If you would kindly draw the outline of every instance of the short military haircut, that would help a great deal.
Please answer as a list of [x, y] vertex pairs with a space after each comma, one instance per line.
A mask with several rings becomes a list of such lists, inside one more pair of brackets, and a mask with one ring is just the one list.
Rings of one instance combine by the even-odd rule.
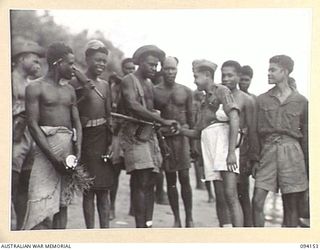
[[221, 67], [221, 68], [228, 67], [233, 67], [238, 75], [239, 74], [241, 73], [241, 66], [237, 61], [229, 60], [225, 62], [224, 62]]
[[104, 53], [104, 54], [108, 55], [108, 51], [107, 48], [103, 47], [99, 47], [101, 48], [94, 49], [90, 48], [85, 51], [85, 54], [86, 58], [87, 58], [93, 55], [98, 52]]
[[277, 64], [284, 69], [287, 69], [289, 74], [293, 71], [294, 66], [294, 62], [289, 56], [283, 55], [277, 55], [270, 58], [269, 63], [273, 63]]
[[121, 63], [121, 67], [123, 68], [126, 63], [132, 63], [130, 62], [134, 63], [132, 58], [127, 58], [123, 59]]
[[73, 53], [72, 49], [68, 46], [61, 42], [54, 42], [56, 43], [52, 43], [49, 47], [46, 54], [47, 61], [49, 68], [52, 68], [54, 64], [64, 57], [65, 56], [69, 54], [73, 54]]
[[248, 65], [244, 65], [246, 66], [242, 66], [241, 69], [241, 75], [245, 75], [250, 77], [251, 79], [253, 76], [253, 69]]
[[199, 73], [209, 72], [212, 79], [214, 79], [215, 72], [211, 67], [203, 66], [198, 66], [197, 68], [196, 66], [195, 72], [201, 72]]

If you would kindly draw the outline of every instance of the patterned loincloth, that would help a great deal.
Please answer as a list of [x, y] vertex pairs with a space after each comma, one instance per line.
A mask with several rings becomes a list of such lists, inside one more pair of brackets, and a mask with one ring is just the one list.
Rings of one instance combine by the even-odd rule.
[[[39, 147], [36, 145], [34, 162], [31, 173], [29, 184], [28, 199], [26, 215], [22, 229], [27, 230], [31, 229], [51, 217], [58, 212], [60, 207], [68, 206], [70, 202], [64, 195], [63, 191], [66, 184], [66, 177], [57, 172], [54, 167]], [[65, 127], [59, 127], [41, 126], [41, 128], [46, 137], [50, 147], [54, 154], [65, 158], [67, 155], [72, 154], [72, 140], [73, 132]]]

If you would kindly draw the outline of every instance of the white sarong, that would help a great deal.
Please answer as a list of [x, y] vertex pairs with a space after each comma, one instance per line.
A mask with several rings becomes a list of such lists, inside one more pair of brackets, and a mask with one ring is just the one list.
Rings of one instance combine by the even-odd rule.
[[[230, 127], [228, 123], [215, 123], [210, 125], [201, 132], [201, 146], [203, 159], [205, 180], [208, 181], [218, 180], [222, 180], [221, 176], [220, 171], [228, 171], [226, 160], [227, 159], [229, 144], [229, 127]], [[235, 152], [236, 153], [237, 161], [238, 168], [233, 172], [239, 174], [239, 149], [237, 148]]]

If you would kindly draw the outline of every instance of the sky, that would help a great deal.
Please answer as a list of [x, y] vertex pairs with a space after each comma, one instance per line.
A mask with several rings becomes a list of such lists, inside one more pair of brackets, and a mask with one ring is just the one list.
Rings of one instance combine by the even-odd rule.
[[189, 87], [195, 89], [192, 71], [192, 61], [196, 59], [207, 59], [219, 65], [215, 75], [215, 83], [221, 83], [221, 66], [224, 61], [231, 60], [236, 60], [242, 65], [249, 65], [255, 70], [250, 90], [253, 94], [260, 94], [271, 88], [267, 81], [268, 61], [273, 55], [285, 54], [291, 57], [295, 63], [294, 70], [291, 75], [296, 79], [298, 90], [307, 97], [309, 96], [311, 53], [311, 43], [312, 13], [310, 9], [199, 9], [175, 10], [170, 10], [50, 10], [57, 24], [61, 24], [69, 28], [71, 32], [80, 32], [86, 28], [92, 36], [96, 30], [102, 31], [113, 44], [124, 52], [125, 57], [131, 57], [136, 49], [144, 45], [153, 44], [165, 51], [168, 56], [176, 56], [179, 60], [178, 73], [176, 81]]

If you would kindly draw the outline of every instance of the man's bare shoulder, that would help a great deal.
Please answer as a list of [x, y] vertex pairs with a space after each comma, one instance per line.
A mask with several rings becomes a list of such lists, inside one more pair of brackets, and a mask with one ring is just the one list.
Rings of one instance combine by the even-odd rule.
[[250, 100], [254, 99], [248, 94], [240, 90], [239, 89], [239, 93], [240, 97], [244, 99], [245, 101], [250, 102], [252, 101]]
[[41, 78], [42, 79], [37, 79], [30, 82], [26, 88], [26, 95], [29, 96], [35, 96], [40, 95], [42, 91], [42, 87], [44, 83], [43, 79]]
[[121, 85], [119, 86], [124, 86], [122, 85], [128, 86], [133, 85], [133, 76], [130, 74], [127, 75], [123, 77], [121, 83], [120, 83]]
[[42, 86], [47, 83], [44, 77], [43, 77], [30, 81], [27, 87], [27, 88], [32, 89], [40, 89], [41, 87]]
[[106, 80], [102, 78], [98, 78], [98, 82], [100, 83], [108, 86], [109, 84], [110, 83]]
[[67, 88], [69, 92], [70, 90], [70, 92], [75, 93], [75, 90], [73, 86], [69, 84], [67, 84], [66, 86], [65, 84], [66, 90]]
[[102, 88], [109, 90], [110, 87], [109, 84], [110, 86], [109, 82], [104, 79], [100, 78], [98, 78], [97, 84]]
[[163, 82], [159, 83], [158, 85], [154, 86], [154, 89], [157, 90], [163, 90], [165, 87]]
[[185, 85], [178, 83], [176, 83], [178, 88], [181, 89], [182, 89], [188, 93], [192, 94], [192, 90], [188, 87]]

